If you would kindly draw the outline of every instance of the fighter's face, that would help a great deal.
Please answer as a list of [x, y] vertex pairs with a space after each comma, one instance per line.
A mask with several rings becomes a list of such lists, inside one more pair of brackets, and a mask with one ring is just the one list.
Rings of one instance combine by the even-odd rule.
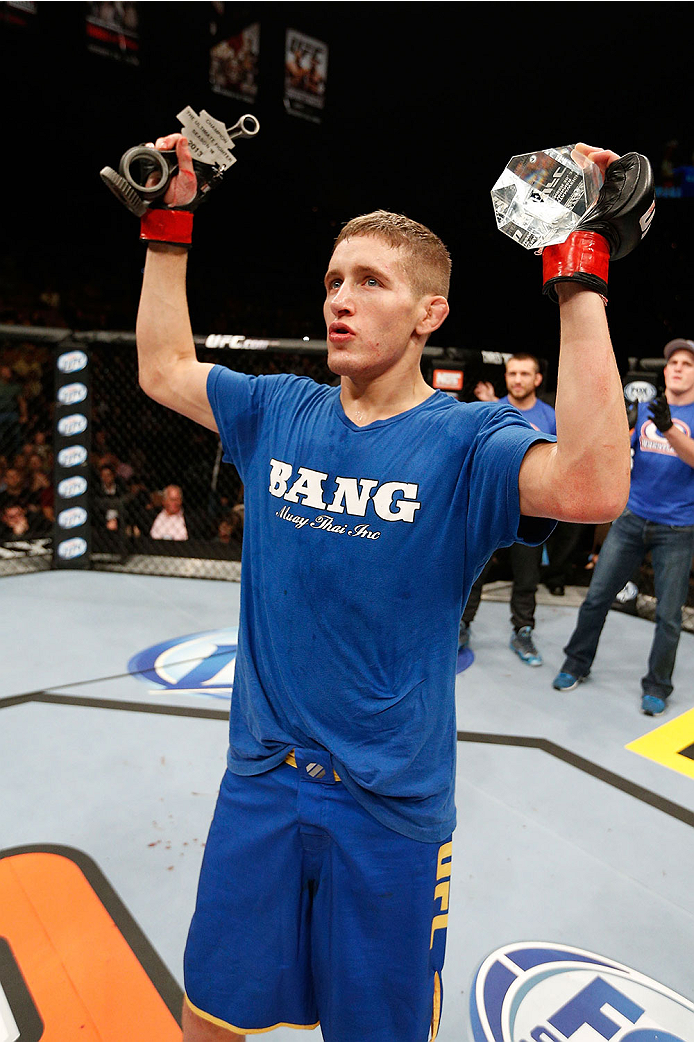
[[420, 299], [416, 298], [406, 274], [404, 250], [400, 247], [393, 248], [382, 239], [372, 236], [360, 236], [341, 241], [333, 253], [325, 279], [326, 294], [324, 312], [327, 329], [328, 364], [331, 370], [341, 376], [375, 376], [393, 367], [404, 355], [417, 325], [427, 312]]
[[507, 388], [510, 396], [518, 401], [522, 401], [534, 394], [541, 381], [541, 376], [537, 371], [534, 363], [530, 360], [512, 360], [507, 363], [505, 375]]
[[694, 355], [686, 349], [682, 349], [673, 352], [666, 364], [664, 370], [664, 377], [666, 389], [679, 397], [691, 395], [694, 391]]

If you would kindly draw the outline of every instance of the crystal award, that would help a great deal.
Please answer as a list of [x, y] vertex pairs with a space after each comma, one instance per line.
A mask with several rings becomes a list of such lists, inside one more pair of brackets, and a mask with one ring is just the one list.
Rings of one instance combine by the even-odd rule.
[[527, 249], [540, 250], [546, 246], [563, 243], [595, 203], [603, 183], [603, 177], [599, 167], [572, 144], [512, 157], [491, 191], [498, 229]]

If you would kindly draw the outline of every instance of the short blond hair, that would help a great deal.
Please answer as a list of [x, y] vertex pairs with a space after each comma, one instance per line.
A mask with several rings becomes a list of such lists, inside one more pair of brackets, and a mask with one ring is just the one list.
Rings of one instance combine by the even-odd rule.
[[443, 241], [424, 225], [403, 215], [378, 210], [350, 220], [342, 229], [335, 241], [335, 248], [346, 239], [362, 236], [378, 237], [394, 248], [402, 248], [406, 251], [405, 270], [416, 296], [435, 295], [448, 296], [451, 270], [451, 257]]

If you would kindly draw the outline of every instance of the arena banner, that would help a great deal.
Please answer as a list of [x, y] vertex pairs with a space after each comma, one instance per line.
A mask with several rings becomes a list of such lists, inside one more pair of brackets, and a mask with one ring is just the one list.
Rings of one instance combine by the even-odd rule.
[[285, 110], [290, 114], [314, 123], [321, 123], [325, 99], [329, 49], [326, 43], [306, 35], [294, 29], [287, 29], [285, 37], [285, 61], [284, 100]]
[[9, 1], [0, 3], [0, 24], [8, 26], [12, 26], [21, 29], [34, 29], [36, 22], [37, 4], [33, 2], [20, 2], [20, 0], [7, 0]]
[[86, 4], [87, 11], [85, 19], [86, 27], [87, 48], [92, 53], [122, 61], [132, 65], [140, 65], [139, 53], [140, 45], [138, 4], [127, 0], [120, 2], [91, 2]]
[[91, 537], [90, 494], [91, 390], [90, 359], [88, 353], [80, 347], [63, 341], [55, 350], [54, 472], [54, 568], [88, 568], [90, 564]]
[[[258, 90], [258, 71], [260, 48], [260, 23], [254, 22], [229, 35], [224, 32], [224, 22], [221, 18], [211, 23], [212, 44], [210, 48], [209, 82], [214, 93], [252, 104], [256, 101]], [[224, 8], [224, 3], [217, 7]]]
[[434, 368], [432, 376], [432, 385], [435, 389], [440, 390], [457, 399], [460, 399], [460, 393], [463, 389], [464, 379], [464, 372], [462, 369], [450, 368]]

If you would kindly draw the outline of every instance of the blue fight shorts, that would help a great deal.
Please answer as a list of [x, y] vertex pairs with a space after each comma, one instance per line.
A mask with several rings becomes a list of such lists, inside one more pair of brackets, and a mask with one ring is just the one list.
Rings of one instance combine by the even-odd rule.
[[328, 752], [296, 749], [291, 761], [261, 775], [239, 776], [225, 772], [204, 855], [196, 905], [184, 957], [186, 1001], [197, 1016], [240, 1034], [261, 1033], [280, 1026], [312, 1028], [320, 1024], [325, 1042], [423, 1042], [437, 1035], [442, 999], [441, 974], [444, 959], [451, 866], [452, 842], [432, 844], [410, 839], [380, 824], [354, 800], [337, 778]]

